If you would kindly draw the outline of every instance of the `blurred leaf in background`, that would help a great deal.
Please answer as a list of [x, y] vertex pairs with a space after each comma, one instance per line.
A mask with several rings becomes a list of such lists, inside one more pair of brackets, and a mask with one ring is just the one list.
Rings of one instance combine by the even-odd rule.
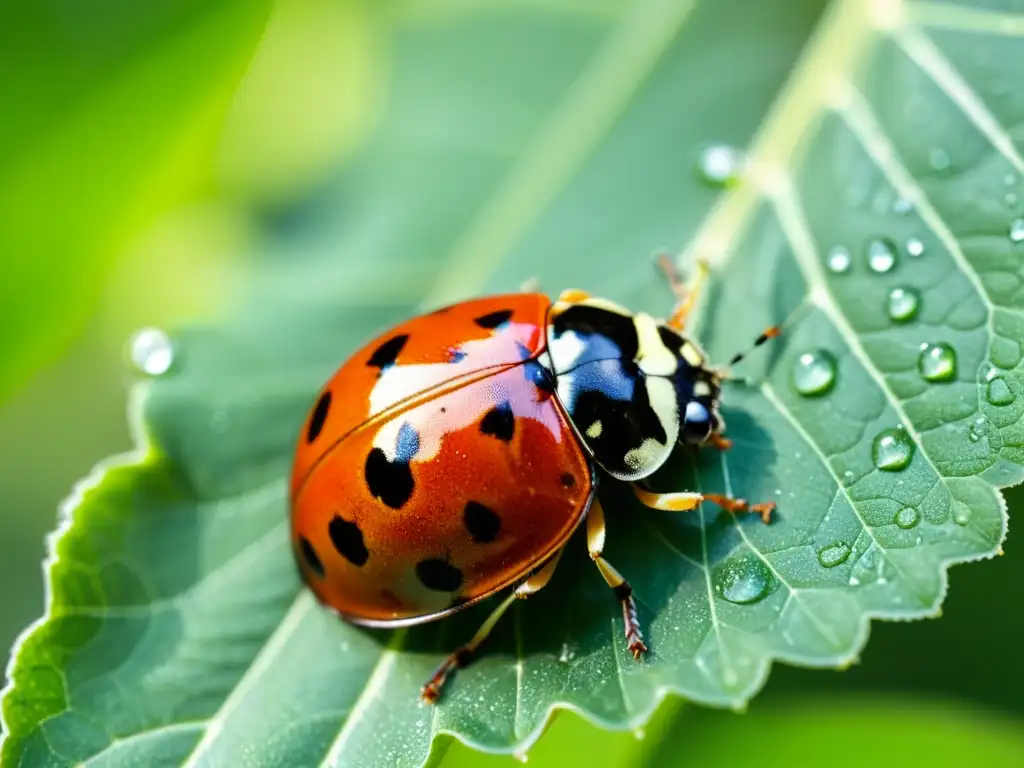
[[271, 6], [270, 0], [232, 0], [210, 4], [201, 0], [155, 0], [141, 4], [127, 0], [80, 3], [69, 0], [42, 0], [38, 2], [7, 2], [0, 5], [0, 103], [6, 105], [0, 131], [0, 320], [0, 399], [27, 380], [34, 370], [56, 357], [81, 331], [96, 308], [109, 273], [129, 242], [162, 210], [207, 186], [210, 176], [210, 153], [226, 108], [260, 37]]

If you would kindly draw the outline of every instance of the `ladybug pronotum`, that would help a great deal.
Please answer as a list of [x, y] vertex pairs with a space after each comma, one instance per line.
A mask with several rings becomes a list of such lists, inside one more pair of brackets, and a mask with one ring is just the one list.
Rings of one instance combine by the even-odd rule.
[[[667, 260], [662, 261], [679, 301], [665, 323], [577, 290], [564, 291], [555, 303], [540, 293], [524, 293], [469, 300], [411, 319], [376, 338], [346, 361], [319, 393], [300, 434], [290, 486], [292, 543], [302, 578], [320, 601], [354, 624], [393, 628], [436, 620], [513, 587], [473, 638], [449, 656], [422, 689], [423, 699], [434, 702], [452, 671], [467, 664], [512, 601], [534, 594], [548, 583], [569, 537], [584, 520], [589, 554], [623, 608], [628, 648], [638, 660], [646, 650], [630, 585], [602, 555], [605, 538], [604, 513], [594, 493], [600, 477], [629, 482], [640, 502], [656, 510], [684, 511], [708, 500], [731, 512], [755, 511], [767, 522], [774, 505], [693, 492], [657, 494], [638, 484], [663, 464], [678, 443], [728, 448], [717, 406], [724, 374], [708, 365], [703, 351], [681, 333], [695, 293], [684, 289]], [[757, 345], [779, 332], [774, 327], [758, 338]]]

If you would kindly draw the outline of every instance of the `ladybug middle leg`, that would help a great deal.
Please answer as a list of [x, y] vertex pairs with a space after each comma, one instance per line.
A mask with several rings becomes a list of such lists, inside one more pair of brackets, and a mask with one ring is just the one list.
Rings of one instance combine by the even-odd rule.
[[661, 493], [652, 492], [634, 483], [632, 487], [635, 495], [646, 507], [662, 511], [687, 511], [695, 508], [704, 501], [713, 503], [732, 514], [748, 512], [760, 515], [763, 523], [768, 524], [776, 506], [774, 502], [750, 504], [744, 499], [718, 494], [705, 494], [693, 492]]
[[620, 573], [602, 556], [606, 535], [604, 515], [599, 500], [594, 498], [587, 515], [586, 526], [588, 549], [603, 578], [622, 604], [626, 640], [628, 649], [638, 661], [648, 649], [644, 643], [632, 588]]
[[697, 270], [689, 286], [684, 282], [670, 256], [661, 253], [658, 257], [658, 265], [666, 277], [673, 292], [677, 298], [677, 302], [672, 314], [666, 323], [670, 327], [678, 331], [683, 331], [686, 319], [693, 308], [709, 272], [709, 268], [706, 262], [698, 259]]
[[421, 698], [428, 703], [436, 702], [448, 678], [457, 669], [466, 667], [473, 659], [480, 645], [484, 642], [503, 615], [517, 599], [524, 599], [534, 594], [547, 585], [554, 572], [563, 550], [559, 549], [554, 555], [515, 588], [494, 610], [483, 623], [468, 643], [458, 648], [441, 663], [431, 678], [421, 690]]

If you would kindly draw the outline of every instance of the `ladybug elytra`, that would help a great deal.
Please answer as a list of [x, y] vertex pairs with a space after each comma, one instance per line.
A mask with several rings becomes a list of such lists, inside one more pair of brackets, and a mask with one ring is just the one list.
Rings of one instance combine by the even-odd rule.
[[[395, 627], [436, 620], [513, 586], [474, 637], [448, 657], [422, 690], [423, 699], [435, 701], [452, 670], [466, 665], [512, 601], [538, 591], [549, 581], [566, 542], [584, 519], [590, 556], [622, 605], [628, 649], [639, 659], [646, 650], [629, 582], [602, 556], [605, 538], [604, 514], [594, 492], [601, 476], [630, 483], [642, 504], [658, 510], [683, 511], [709, 500], [732, 512], [755, 511], [767, 522], [774, 505], [693, 492], [657, 494], [638, 484], [663, 464], [677, 444], [729, 446], [717, 407], [724, 374], [708, 365], [703, 351], [681, 333], [696, 292], [684, 289], [666, 259], [662, 262], [679, 300], [671, 318], [663, 322], [577, 290], [564, 291], [554, 303], [540, 293], [521, 293], [465, 301], [416, 317], [382, 334], [348, 359], [321, 390], [304, 424], [294, 462], [290, 489], [292, 542], [301, 575], [318, 600], [355, 625]], [[754, 346], [779, 333], [773, 327]]]

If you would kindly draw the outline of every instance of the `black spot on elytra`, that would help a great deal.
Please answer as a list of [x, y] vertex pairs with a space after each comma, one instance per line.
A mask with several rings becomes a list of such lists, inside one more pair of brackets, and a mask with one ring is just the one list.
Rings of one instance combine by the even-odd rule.
[[475, 501], [471, 501], [466, 504], [464, 511], [464, 523], [473, 540], [478, 543], [489, 543], [495, 540], [501, 528], [501, 520], [498, 514], [486, 506]]
[[330, 390], [323, 393], [317, 402], [310, 417], [306, 436], [308, 444], [312, 442], [319, 436], [326, 420], [332, 399]]
[[560, 478], [561, 485], [566, 488], [572, 488], [576, 485], [576, 480], [574, 476], [570, 473], [563, 473]]
[[306, 537], [300, 535], [299, 542], [299, 548], [306, 565], [318, 576], [323, 577], [325, 572], [323, 565], [313, 546]]
[[492, 436], [506, 442], [512, 441], [515, 430], [515, 418], [510, 404], [507, 401], [496, 406], [487, 412], [481, 421], [480, 430], [483, 434]]
[[367, 362], [367, 366], [376, 367], [382, 370], [394, 364], [398, 356], [410, 337], [406, 333], [392, 338], [380, 345], [373, 353]]
[[439, 559], [426, 559], [416, 564], [416, 573], [418, 578], [424, 586], [431, 590], [443, 592], [453, 592], [459, 589], [463, 582], [463, 572], [445, 560]]
[[369, 553], [365, 545], [362, 533], [357, 524], [343, 519], [339, 516], [335, 516], [329, 524], [328, 531], [332, 544], [339, 553], [357, 567], [364, 565], [368, 559]]
[[383, 450], [374, 447], [368, 455], [365, 466], [365, 479], [371, 494], [393, 509], [399, 509], [408, 501], [413, 492], [414, 482], [409, 463], [400, 461], [390, 462]]
[[478, 326], [489, 329], [495, 329], [509, 321], [513, 313], [512, 309], [506, 309], [493, 312], [475, 318], [474, 321]]

